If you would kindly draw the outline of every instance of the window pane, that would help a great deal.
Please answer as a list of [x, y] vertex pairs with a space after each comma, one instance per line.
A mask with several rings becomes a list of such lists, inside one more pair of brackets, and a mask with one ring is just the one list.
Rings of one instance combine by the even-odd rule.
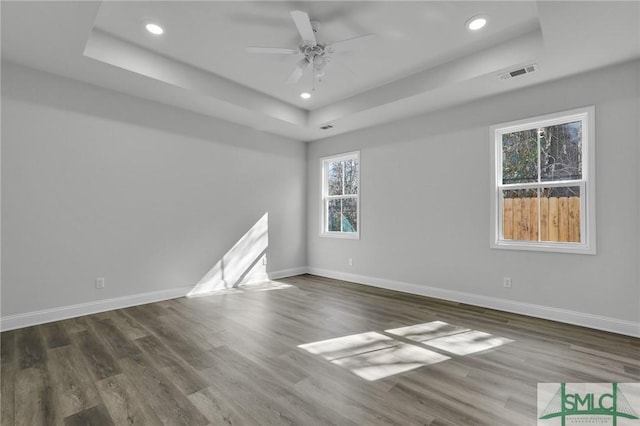
[[502, 150], [503, 184], [533, 182], [538, 181], [538, 152], [537, 129], [530, 129], [521, 131], [502, 134]]
[[[342, 154], [331, 158], [324, 158], [322, 162], [323, 178], [323, 203], [326, 209], [323, 215], [323, 233], [336, 237], [357, 238], [359, 230], [358, 204], [359, 200], [359, 157], [358, 152]], [[340, 236], [336, 234], [350, 234]]]
[[327, 231], [332, 232], [341, 232], [341, 216], [342, 200], [338, 199], [329, 200], [328, 205]]
[[538, 198], [538, 189], [516, 190], [509, 190], [503, 191], [503, 239], [508, 240], [532, 241], [567, 242], [580, 242], [580, 205], [580, 186], [575, 186], [568, 187], [540, 188], [540, 198]]
[[351, 159], [344, 162], [345, 168], [344, 172], [345, 174], [344, 178], [345, 180], [345, 194], [358, 194], [359, 178], [359, 165], [357, 159]]
[[357, 200], [352, 198], [348, 198], [343, 200], [342, 205], [342, 214], [343, 212], [342, 224], [343, 232], [357, 232], [358, 223], [357, 212]]
[[541, 181], [552, 181], [578, 179], [582, 179], [582, 125], [581, 121], [574, 122], [551, 126], [541, 129]]
[[580, 227], [580, 205], [580, 186], [573, 186], [571, 187], [542, 188], [540, 202], [540, 241], [567, 242], [581, 242]]
[[328, 195], [343, 195], [343, 161], [337, 161], [335, 162], [330, 162], [327, 167], [328, 181]]
[[533, 241], [538, 241], [539, 232], [538, 211], [539, 206], [538, 201], [538, 189], [524, 189], [520, 190], [507, 190], [503, 191], [503, 239], [508, 240]]

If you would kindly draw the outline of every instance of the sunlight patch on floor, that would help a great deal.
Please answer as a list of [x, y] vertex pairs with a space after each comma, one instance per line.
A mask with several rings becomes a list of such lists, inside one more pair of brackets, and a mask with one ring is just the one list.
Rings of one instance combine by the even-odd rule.
[[440, 321], [434, 321], [427, 323], [419, 324], [393, 329], [385, 330], [387, 333], [403, 337], [414, 341], [421, 342], [443, 336], [446, 336], [461, 332], [470, 331], [470, 329], [456, 326]]
[[348, 369], [355, 374], [369, 381], [373, 381], [444, 361], [450, 359], [450, 357], [410, 344], [400, 343], [396, 346], [364, 353], [331, 361], [332, 363]]
[[418, 346], [400, 342], [388, 336], [375, 332], [366, 332], [297, 346], [315, 355], [321, 356], [332, 363], [347, 369], [368, 381], [372, 381], [443, 361], [449, 359], [448, 357]]
[[[312, 354], [320, 356], [334, 364], [347, 369], [365, 380], [373, 381], [452, 359], [450, 356], [426, 348], [422, 345], [457, 356], [465, 356], [496, 348], [514, 341], [503, 337], [494, 336], [488, 333], [457, 326], [440, 321], [432, 322], [385, 330], [388, 335], [373, 331], [299, 345], [298, 347]], [[405, 343], [392, 336], [410, 340], [417, 343]]]
[[235, 294], [251, 292], [262, 292], [266, 291], [288, 289], [297, 287], [293, 285], [274, 281], [265, 281], [260, 283], [248, 284], [243, 284], [236, 287], [228, 288], [223, 288], [206, 292], [206, 293], [191, 295], [188, 297], [204, 297], [229, 294]]
[[514, 341], [506, 338], [494, 336], [488, 333], [469, 329], [453, 325], [440, 321], [434, 321], [427, 323], [414, 325], [395, 329], [385, 330], [387, 333], [397, 335], [412, 340], [416, 341], [428, 346], [461, 356], [467, 355], [498, 347]]
[[360, 354], [390, 347], [398, 345], [400, 342], [392, 338], [376, 332], [367, 332], [301, 345], [297, 346], [315, 355], [320, 355], [325, 359], [330, 361], [336, 359]]
[[470, 331], [437, 338], [423, 342], [423, 344], [451, 353], [461, 356], [472, 354], [501, 346], [507, 343], [513, 342], [513, 340], [501, 337], [494, 336], [488, 333], [472, 330]]
[[266, 291], [285, 289], [292, 288], [297, 288], [290, 284], [283, 283], [275, 281], [265, 281], [260, 283], [248, 284], [240, 284], [237, 288], [242, 290], [251, 292]]

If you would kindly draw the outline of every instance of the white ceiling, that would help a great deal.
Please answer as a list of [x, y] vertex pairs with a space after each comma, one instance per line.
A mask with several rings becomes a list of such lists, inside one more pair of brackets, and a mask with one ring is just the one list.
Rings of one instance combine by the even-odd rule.
[[[640, 2], [588, 2], [379, 1], [375, 2], [343, 1], [248, 2], [243, 1], [39, 2], [1, 2], [3, 59], [83, 81], [304, 141], [308, 141], [374, 125], [624, 61], [640, 58]], [[312, 91], [311, 77], [306, 75], [295, 86], [284, 83], [300, 57], [248, 54], [245, 46], [267, 46], [297, 48], [301, 40], [288, 12], [302, 9], [321, 24], [317, 36], [322, 44], [373, 32], [378, 36], [367, 45], [352, 52], [334, 54], [324, 77], [309, 100], [299, 98], [301, 91]], [[540, 71], [509, 80], [500, 80], [499, 73], [535, 62]], [[483, 31], [471, 32], [464, 27], [465, 20], [477, 14], [489, 15], [489, 23]], [[166, 33], [156, 37], [143, 30], [146, 22], [158, 22]], [[323, 124], [333, 124], [332, 130], [319, 130]]]

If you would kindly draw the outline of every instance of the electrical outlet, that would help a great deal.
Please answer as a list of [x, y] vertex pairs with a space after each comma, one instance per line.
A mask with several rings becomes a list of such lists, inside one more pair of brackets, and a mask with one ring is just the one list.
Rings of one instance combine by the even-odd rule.
[[266, 254], [264, 257], [263, 255], [262, 261], [262, 265], [266, 266], [267, 264], [267, 259]]
[[504, 288], [511, 288], [512, 286], [512, 281], [511, 277], [504, 277], [503, 280], [503, 284]]
[[348, 258], [348, 264], [349, 266], [353, 266], [353, 260], [352, 258]]
[[101, 277], [97, 277], [95, 281], [95, 285], [96, 289], [104, 289], [105, 287], [105, 278]]

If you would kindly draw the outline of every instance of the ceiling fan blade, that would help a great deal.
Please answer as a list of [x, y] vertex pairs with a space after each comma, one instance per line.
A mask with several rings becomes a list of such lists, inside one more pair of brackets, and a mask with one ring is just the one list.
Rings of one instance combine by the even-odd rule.
[[300, 50], [287, 48], [265, 47], [260, 47], [250, 46], [245, 48], [248, 53], [269, 54], [274, 54], [293, 55], [298, 54]]
[[300, 80], [303, 75], [305, 71], [311, 64], [304, 58], [298, 62], [295, 68], [287, 80], [287, 84], [295, 84]]
[[307, 13], [302, 11], [291, 11], [290, 13], [299, 32], [304, 43], [305, 44], [309, 44], [313, 46], [317, 44], [316, 38], [311, 24], [310, 19]]
[[352, 38], [338, 41], [326, 46], [326, 50], [330, 53], [347, 51], [355, 49], [360, 46], [364, 45], [370, 42], [377, 37], [376, 34], [367, 34]]

